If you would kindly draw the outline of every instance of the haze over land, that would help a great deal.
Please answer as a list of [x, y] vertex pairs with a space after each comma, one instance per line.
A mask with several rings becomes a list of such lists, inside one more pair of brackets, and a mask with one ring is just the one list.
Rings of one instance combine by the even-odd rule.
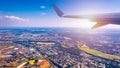
[[[106, 30], [92, 31], [83, 29], [73, 28], [75, 29], [67, 28], [0, 28], [0, 62], [0, 67], [4, 67], [6, 64], [6, 67], [10, 67], [8, 66], [14, 67], [18, 67], [22, 65], [24, 67], [31, 67], [31, 66], [35, 67], [37, 63], [38, 68], [39, 67], [41, 66], [44, 68], [43, 66], [49, 66], [62, 68], [65, 67], [70, 67], [68, 68], [74, 67], [78, 68], [79, 66], [93, 68], [99, 67], [104, 68], [104, 67], [109, 68], [114, 67], [112, 68], [116, 68], [120, 67], [120, 61], [118, 58], [120, 55], [120, 46], [119, 40], [120, 42], [119, 36], [120, 38], [120, 32], [113, 29], [113, 30], [108, 29]], [[35, 60], [39, 60], [39, 61], [34, 63]], [[89, 51], [89, 52], [85, 50], [84, 49], [90, 50]], [[106, 57], [103, 56], [106, 55]], [[41, 64], [42, 62], [43, 64], [43, 65]], [[51, 62], [52, 64], [52, 65], [50, 64]]]

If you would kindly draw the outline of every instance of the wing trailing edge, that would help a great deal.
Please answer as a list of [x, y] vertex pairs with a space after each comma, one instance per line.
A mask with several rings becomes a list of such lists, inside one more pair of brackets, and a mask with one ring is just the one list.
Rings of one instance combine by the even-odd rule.
[[104, 26], [109, 24], [108, 23], [97, 23], [91, 28], [94, 29]]

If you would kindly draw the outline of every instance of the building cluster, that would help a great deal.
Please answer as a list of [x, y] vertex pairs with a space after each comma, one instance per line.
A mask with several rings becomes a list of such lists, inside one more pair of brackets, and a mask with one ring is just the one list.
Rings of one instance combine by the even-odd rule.
[[[79, 49], [78, 49], [77, 45], [82, 46], [83, 44], [87, 44], [90, 48], [103, 52], [109, 54], [120, 56], [120, 52], [119, 39], [116, 37], [115, 39], [114, 36], [109, 35], [91, 34], [83, 34], [85, 33], [75, 34], [76, 33], [62, 31], [60, 32], [56, 30], [54, 31], [49, 29], [37, 30], [36, 29], [34, 30], [30, 29], [32, 30], [13, 30], [15, 31], [9, 30], [1, 30], [0, 33], [0, 67], [11, 66], [16, 67], [25, 62], [29, 62], [29, 58], [30, 59], [33, 58], [38, 60], [39, 59], [35, 57], [44, 57], [45, 59], [46, 60], [56, 67], [61, 68], [112, 68], [119, 68], [120, 66], [120, 62], [117, 62], [113, 60], [110, 60], [95, 56], [89, 54]], [[32, 65], [28, 64], [25, 64], [26, 67], [30, 67]], [[35, 61], [32, 59], [31, 62]], [[4, 44], [4, 48], [3, 46]], [[5, 32], [7, 33], [4, 33]], [[115, 43], [117, 44], [114, 44]]]

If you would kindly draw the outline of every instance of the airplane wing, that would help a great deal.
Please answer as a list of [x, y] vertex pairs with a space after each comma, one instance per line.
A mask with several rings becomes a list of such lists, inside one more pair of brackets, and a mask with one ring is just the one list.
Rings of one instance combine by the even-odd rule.
[[[107, 25], [110, 24], [109, 22], [117, 22], [117, 23], [120, 22], [120, 17], [116, 17], [118, 16], [117, 12], [116, 15], [114, 12], [113, 14], [109, 13], [108, 14], [104, 13], [106, 14], [100, 14], [92, 15], [88, 15], [88, 18], [89, 16], [92, 20], [98, 22], [91, 28], [94, 29]], [[87, 17], [86, 15], [65, 15], [57, 6], [53, 4], [54, 5], [52, 5], [58, 16], [68, 18], [72, 18], [79, 19]], [[113, 24], [115, 24], [115, 23], [111, 23]], [[119, 16], [120, 16], [120, 15], [119, 15]]]

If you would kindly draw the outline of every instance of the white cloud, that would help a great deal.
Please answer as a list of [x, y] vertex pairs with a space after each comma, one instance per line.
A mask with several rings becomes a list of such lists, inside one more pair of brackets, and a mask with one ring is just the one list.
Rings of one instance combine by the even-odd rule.
[[29, 19], [25, 19], [20, 17], [14, 16], [4, 15], [0, 15], [0, 26], [8, 26], [19, 25], [29, 22]]
[[4, 18], [10, 21], [19, 22], [28, 22], [29, 20], [30, 19], [26, 19], [15, 16], [10, 16], [6, 15], [6, 16], [1, 17]]
[[39, 7], [43, 9], [45, 8], [46, 8], [46, 7], [42, 5], [42, 6]]

